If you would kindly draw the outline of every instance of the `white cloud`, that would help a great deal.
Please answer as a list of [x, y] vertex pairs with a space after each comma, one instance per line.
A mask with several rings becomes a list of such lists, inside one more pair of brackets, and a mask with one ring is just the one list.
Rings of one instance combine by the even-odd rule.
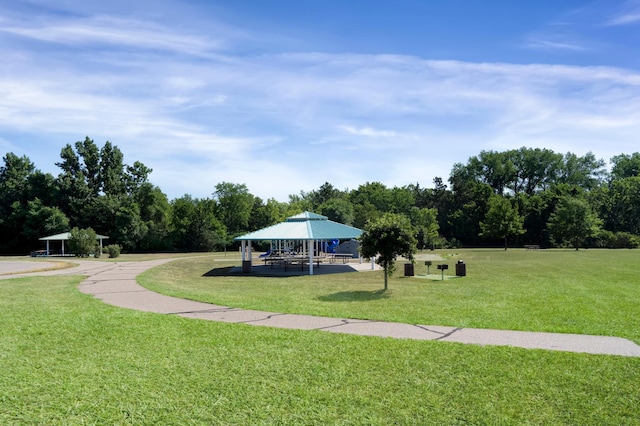
[[350, 135], [363, 136], [370, 138], [389, 138], [397, 136], [397, 133], [393, 131], [378, 130], [370, 127], [362, 127], [358, 128], [353, 126], [343, 125], [338, 127]]
[[[417, 183], [428, 187], [435, 176], [446, 178], [454, 162], [463, 162], [483, 149], [501, 150], [529, 146], [581, 153], [589, 151], [604, 159], [634, 147], [640, 130], [640, 73], [609, 67], [587, 67], [425, 60], [414, 56], [311, 53], [254, 54], [226, 52], [209, 55], [210, 50], [233, 43], [224, 38], [213, 42], [208, 33], [164, 28], [158, 24], [104, 16], [31, 25], [5, 24], [14, 34], [67, 45], [42, 52], [20, 38], [0, 48], [0, 54], [12, 60], [0, 63], [0, 139], [6, 147], [22, 146], [27, 156], [47, 146], [49, 162], [54, 164], [63, 145], [90, 136], [98, 143], [110, 140], [121, 148], [128, 162], [139, 160], [155, 170], [150, 179], [172, 197], [188, 193], [198, 197], [209, 196], [218, 181], [244, 182], [255, 195], [284, 200], [288, 194], [315, 189], [327, 180], [339, 188], [354, 188], [368, 181], [380, 181], [390, 186]], [[175, 52], [193, 53], [193, 57], [176, 57]], [[84, 40], [80, 48], [74, 36]]]

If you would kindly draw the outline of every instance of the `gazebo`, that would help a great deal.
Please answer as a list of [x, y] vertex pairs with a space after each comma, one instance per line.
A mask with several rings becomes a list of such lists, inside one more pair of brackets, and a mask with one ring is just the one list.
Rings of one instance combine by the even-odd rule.
[[310, 212], [304, 212], [297, 215], [289, 217], [284, 222], [261, 229], [235, 238], [236, 241], [241, 241], [241, 248], [243, 267], [243, 272], [250, 272], [252, 265], [252, 241], [271, 241], [270, 253], [276, 253], [282, 255], [291, 253], [295, 251], [297, 259], [302, 263], [309, 263], [309, 275], [313, 275], [314, 257], [325, 251], [327, 243], [336, 240], [348, 240], [357, 238], [364, 232], [360, 229], [329, 220], [328, 217]]
[[[50, 254], [50, 241], [61, 241], [61, 255], [65, 257], [65, 241], [69, 241], [71, 233], [69, 232], [62, 233], [45, 237], [44, 237], [38, 239], [42, 241], [46, 241], [46, 255], [49, 256]], [[99, 246], [102, 251], [103, 245], [103, 240], [109, 238], [108, 236], [100, 235], [96, 234], [96, 238], [99, 242]]]

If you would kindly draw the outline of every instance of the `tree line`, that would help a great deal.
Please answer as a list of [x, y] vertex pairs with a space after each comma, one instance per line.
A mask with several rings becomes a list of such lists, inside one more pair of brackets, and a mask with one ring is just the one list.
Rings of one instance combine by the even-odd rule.
[[148, 180], [152, 170], [136, 160], [131, 166], [123, 163], [124, 156], [118, 147], [107, 141], [101, 147], [88, 137], [61, 149], [58, 176], [41, 172], [28, 157], [6, 153], [0, 173], [0, 254], [24, 254], [41, 247], [40, 237], [68, 231], [72, 228], [90, 228], [99, 234], [108, 235], [110, 243], [117, 244], [126, 252], [223, 250], [234, 246], [235, 236], [283, 221], [287, 217], [306, 210], [320, 213], [335, 221], [361, 228], [388, 213], [402, 216], [410, 223], [419, 249], [451, 246], [538, 245], [546, 247], [637, 247], [640, 239], [640, 153], [612, 157], [609, 172], [604, 161], [589, 153], [581, 157], [571, 153], [559, 154], [547, 149], [523, 148], [501, 152], [485, 151], [463, 163], [454, 164], [447, 184], [438, 176], [430, 189], [413, 183], [402, 187], [388, 187], [379, 182], [367, 182], [354, 189], [338, 189], [327, 181], [317, 189], [290, 195], [288, 201], [264, 200], [251, 194], [245, 184], [226, 182], [215, 183], [210, 197], [195, 198], [187, 194], [172, 200]]

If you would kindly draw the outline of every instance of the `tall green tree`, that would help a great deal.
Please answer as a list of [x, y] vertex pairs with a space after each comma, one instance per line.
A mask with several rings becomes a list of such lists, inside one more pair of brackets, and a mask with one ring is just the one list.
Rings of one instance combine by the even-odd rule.
[[386, 213], [378, 219], [368, 224], [363, 235], [361, 237], [361, 253], [363, 257], [370, 259], [376, 258], [376, 262], [384, 269], [384, 289], [388, 290], [388, 277], [395, 271], [395, 263], [398, 256], [401, 256], [413, 262], [415, 252], [417, 251], [416, 242], [414, 235], [414, 231], [408, 218], [400, 214]]
[[480, 226], [482, 230], [480, 236], [487, 238], [499, 238], [504, 240], [504, 249], [507, 250], [508, 246], [508, 237], [525, 233], [523, 226], [524, 219], [519, 213], [517, 208], [513, 206], [510, 200], [500, 195], [494, 195], [489, 200], [489, 208], [486, 214], [484, 221], [480, 222]]
[[607, 229], [614, 232], [626, 232], [640, 236], [640, 176], [632, 176], [630, 177], [616, 179], [611, 182], [606, 193], [606, 197], [603, 201], [605, 214], [603, 218]]
[[[67, 144], [61, 151], [61, 161], [55, 164], [63, 171], [58, 175], [56, 180], [60, 193], [59, 207], [63, 210], [73, 224], [84, 228], [87, 217], [86, 209], [97, 196], [97, 193], [92, 196], [92, 191], [88, 184], [81, 158], [75, 151], [71, 144]], [[89, 150], [87, 147], [88, 143], [85, 139], [84, 150]]]
[[101, 176], [101, 155], [98, 146], [87, 136], [84, 141], [80, 141], [76, 142], [75, 146], [77, 154], [78, 168], [86, 180], [86, 183], [92, 196], [96, 198], [102, 189]]
[[306, 197], [311, 201], [313, 210], [315, 211], [323, 204], [332, 199], [337, 198], [343, 198], [348, 195], [344, 192], [340, 191], [331, 184], [329, 182], [325, 182], [319, 189], [311, 191]]
[[410, 220], [416, 232], [417, 247], [420, 249], [429, 248], [433, 248], [438, 237], [439, 225], [437, 219], [437, 210], [435, 209], [413, 207], [410, 212]]
[[416, 203], [412, 191], [408, 188], [396, 188], [392, 189], [379, 182], [368, 182], [351, 191], [349, 195], [349, 200], [352, 204], [354, 209], [354, 215], [353, 226], [363, 228], [370, 221], [377, 219], [384, 213], [401, 213], [408, 214], [408, 210]]
[[516, 180], [507, 186], [514, 194], [524, 194], [531, 196], [537, 193], [548, 189], [557, 182], [563, 166], [563, 155], [548, 149], [532, 148], [523, 147], [517, 150], [507, 151], [516, 170]]
[[129, 181], [128, 177], [125, 173], [125, 166], [123, 160], [124, 156], [118, 147], [113, 145], [107, 140], [100, 151], [100, 177], [102, 185], [102, 192], [107, 195], [120, 196], [126, 194], [127, 185]]
[[547, 224], [551, 236], [556, 243], [561, 244], [566, 242], [572, 244], [576, 251], [586, 239], [597, 234], [600, 229], [602, 222], [592, 210], [591, 206], [585, 200], [576, 197], [564, 196], [559, 201]]
[[255, 197], [254, 204], [249, 220], [249, 224], [248, 228], [251, 230], [256, 230], [282, 222], [287, 217], [288, 205], [278, 201], [273, 198], [268, 199], [265, 204], [260, 197]]
[[12, 153], [7, 153], [3, 158], [4, 163], [0, 168], [0, 253], [11, 254], [17, 254], [31, 251], [38, 242], [30, 233], [25, 237], [24, 232], [33, 230], [29, 215], [30, 211], [29, 202], [41, 196], [40, 205], [42, 200], [51, 201], [55, 200], [57, 192], [51, 175], [40, 172], [27, 156], [20, 157]]
[[481, 231], [479, 224], [485, 216], [488, 209], [488, 201], [494, 193], [488, 184], [470, 180], [458, 180], [456, 176], [452, 175], [451, 180], [453, 192], [445, 220], [443, 233], [445, 237], [451, 240], [456, 239], [465, 244], [474, 245], [479, 243], [479, 235]]
[[194, 199], [189, 194], [171, 201], [171, 232], [174, 248], [178, 250], [193, 251], [210, 251], [216, 248], [224, 248], [230, 239], [226, 228], [215, 215], [215, 201], [207, 198], [203, 199]]
[[349, 200], [345, 198], [331, 198], [319, 206], [318, 213], [327, 216], [329, 220], [348, 225], [352, 225], [354, 218], [354, 210], [353, 206]]
[[289, 217], [306, 211], [313, 211], [313, 205], [310, 199], [310, 197], [302, 192], [299, 194], [290, 194], [288, 197], [288, 206], [285, 217]]
[[221, 182], [216, 185], [216, 189], [213, 194], [216, 205], [219, 220], [224, 224], [231, 235], [238, 235], [247, 230], [251, 214], [254, 206], [255, 198], [249, 191], [245, 184], [238, 184], [227, 182]]
[[157, 187], [148, 182], [143, 182], [134, 193], [134, 201], [139, 206], [140, 218], [146, 229], [146, 234], [141, 237], [137, 248], [143, 251], [163, 251], [170, 248], [169, 234], [170, 232], [170, 213], [171, 207], [166, 195]]
[[207, 199], [196, 200], [190, 221], [188, 230], [187, 247], [189, 251], [212, 251], [217, 248], [221, 248], [228, 244], [229, 238], [226, 227], [221, 223], [215, 215], [213, 205], [213, 200]]
[[612, 157], [610, 162], [612, 164], [610, 176], [612, 180], [624, 179], [629, 177], [640, 176], [640, 152], [636, 152], [630, 155], [622, 154]]
[[152, 171], [137, 160], [132, 167], [123, 163], [124, 155], [117, 146], [108, 141], [100, 148], [91, 138], [87, 137], [82, 141], [78, 141], [74, 145], [68, 144], [61, 150], [61, 161], [55, 164], [62, 169], [56, 180], [59, 193], [57, 205], [66, 215], [73, 226], [96, 229], [99, 233], [109, 235], [113, 243], [119, 244], [126, 250], [133, 251], [149, 245], [143, 242], [148, 234], [150, 218], [146, 220], [141, 216], [148, 213], [143, 209], [149, 205], [140, 205], [142, 195], [138, 194]]
[[45, 206], [40, 199], [36, 198], [34, 200], [28, 201], [27, 206], [26, 215], [21, 235], [25, 242], [31, 247], [37, 247], [41, 243], [38, 238], [65, 232], [69, 230], [69, 220], [59, 208], [53, 207]]
[[591, 190], [596, 188], [603, 180], [606, 174], [605, 163], [603, 159], [597, 159], [590, 151], [585, 155], [580, 157], [572, 153], [567, 153], [564, 157], [564, 166], [560, 172], [559, 183], [574, 185], [585, 190]]

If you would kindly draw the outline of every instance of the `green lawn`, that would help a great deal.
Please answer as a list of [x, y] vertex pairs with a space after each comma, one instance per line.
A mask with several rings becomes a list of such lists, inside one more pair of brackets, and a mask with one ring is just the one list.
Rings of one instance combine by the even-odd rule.
[[[626, 337], [640, 344], [640, 250], [545, 250], [531, 251], [515, 250], [461, 250], [439, 253], [448, 260], [450, 267], [446, 274], [453, 275], [455, 261], [462, 259], [467, 265], [467, 277], [440, 281], [403, 277], [402, 262], [398, 263], [398, 271], [390, 281], [390, 291], [383, 292], [383, 272], [367, 272], [282, 278], [235, 276], [205, 276], [207, 272], [232, 263], [215, 256], [179, 260], [145, 272], [138, 281], [148, 288], [167, 294], [229, 306], [280, 312], [381, 320], [431, 325], [574, 333]], [[427, 272], [424, 262], [417, 262], [416, 273], [421, 276]], [[431, 274], [437, 272], [433, 264]]]
[[[308, 331], [285, 330], [187, 319], [112, 307], [77, 291], [81, 277], [49, 277], [0, 280], [0, 424], [84, 425], [89, 424], [208, 424], [365, 425], [416, 424], [507, 424], [636, 425], [640, 416], [640, 359], [579, 354], [500, 347], [486, 347], [440, 342], [398, 340]], [[412, 280], [397, 280], [391, 282], [396, 288]], [[470, 260], [470, 274], [478, 271]], [[372, 291], [382, 283], [377, 281], [371, 284]], [[437, 284], [422, 282], [423, 289]], [[343, 302], [322, 302], [340, 306]], [[394, 289], [390, 299], [400, 292]]]
[[[0, 424], [525, 424], [637, 424], [640, 417], [640, 360], [632, 358], [375, 338], [308, 331], [284, 330], [200, 321], [115, 308], [77, 292], [78, 276], [0, 280]], [[466, 260], [468, 277], [442, 281], [394, 276], [389, 292], [382, 292], [382, 274], [374, 272], [282, 278], [203, 276], [235, 261], [220, 254], [180, 260], [146, 272], [139, 281], [154, 290], [222, 304], [271, 310], [431, 324], [589, 333], [628, 337], [638, 342], [639, 251], [582, 251], [462, 250], [445, 254], [452, 268], [456, 259]], [[416, 273], [426, 274], [426, 267], [420, 262]]]

